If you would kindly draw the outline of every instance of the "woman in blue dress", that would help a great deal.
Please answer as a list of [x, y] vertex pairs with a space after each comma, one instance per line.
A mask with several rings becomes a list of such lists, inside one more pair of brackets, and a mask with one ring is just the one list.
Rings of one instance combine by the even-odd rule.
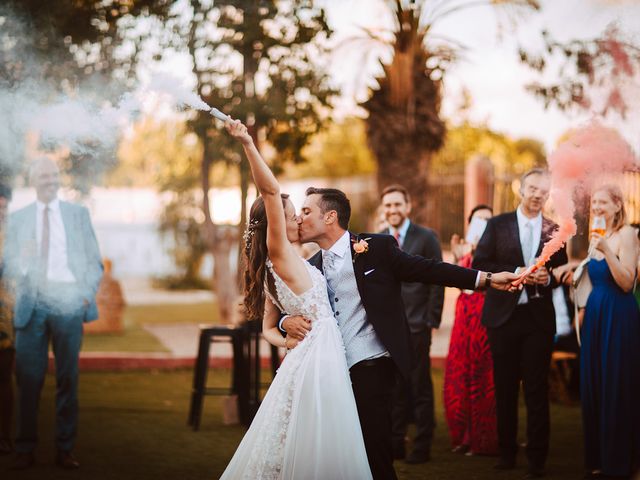
[[583, 418], [585, 450], [585, 464], [588, 478], [630, 477], [640, 467], [640, 311], [633, 295], [638, 257], [638, 242], [635, 230], [626, 223], [626, 216], [622, 193], [618, 186], [608, 185], [596, 189], [592, 196], [590, 214], [605, 217], [607, 230], [603, 235], [593, 232], [591, 236], [591, 259], [588, 264], [588, 271], [593, 287], [586, 306], [581, 332], [581, 395]]

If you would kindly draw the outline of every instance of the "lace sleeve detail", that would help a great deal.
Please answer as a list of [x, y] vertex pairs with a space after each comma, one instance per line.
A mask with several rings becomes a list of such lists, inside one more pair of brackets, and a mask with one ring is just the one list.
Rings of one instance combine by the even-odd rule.
[[[287, 313], [282, 305], [277, 298], [273, 295], [269, 289], [267, 282], [265, 278], [264, 289], [267, 296], [271, 301], [280, 311], [283, 314]], [[265, 263], [275, 280], [275, 275], [273, 269], [273, 264], [268, 257]]]
[[265, 283], [264, 287], [266, 295], [271, 301], [280, 311], [280, 312], [284, 314], [286, 312], [280, 303], [271, 293], [268, 289], [266, 282]]

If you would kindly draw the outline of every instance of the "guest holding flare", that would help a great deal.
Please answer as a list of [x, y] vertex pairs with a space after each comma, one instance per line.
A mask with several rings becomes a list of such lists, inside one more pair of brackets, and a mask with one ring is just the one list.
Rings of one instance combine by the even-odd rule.
[[629, 477], [640, 468], [640, 312], [633, 294], [633, 288], [637, 276], [638, 252], [638, 241], [635, 230], [626, 223], [626, 214], [621, 190], [615, 184], [599, 187], [592, 195], [591, 206], [591, 215], [605, 217], [606, 233], [591, 232], [591, 259], [588, 263], [588, 273], [593, 287], [587, 302], [581, 332], [581, 394], [585, 451], [585, 464], [588, 478]]
[[[563, 248], [554, 254], [544, 266], [526, 277], [523, 292], [487, 292], [482, 315], [482, 322], [486, 327], [492, 353], [500, 460], [494, 467], [499, 470], [515, 469], [518, 446], [517, 442], [519, 391], [522, 383], [527, 411], [527, 440], [526, 453], [528, 465], [526, 478], [542, 477], [549, 449], [550, 425], [548, 391], [548, 380], [555, 329], [555, 316], [551, 291], [557, 284], [550, 274], [551, 269], [567, 263], [567, 251]], [[558, 226], [541, 214], [549, 195], [550, 187], [549, 173], [541, 169], [532, 169], [523, 175], [519, 191], [521, 200], [517, 210], [499, 215], [490, 219], [477, 247], [473, 260], [473, 267], [494, 271], [507, 270], [519, 273], [535, 262], [545, 244]]]
[[[485, 296], [484, 292], [462, 290], [457, 300], [454, 323], [451, 335], [444, 379], [444, 397], [445, 415], [449, 428], [451, 441], [454, 453], [494, 455], [498, 452], [493, 374], [493, 364], [486, 329], [481, 323], [482, 310]], [[473, 253], [481, 232], [476, 236], [469, 230], [474, 237], [465, 242], [457, 235], [452, 236], [451, 245], [455, 262], [459, 265], [467, 268], [471, 267]], [[492, 208], [486, 205], [478, 205], [472, 209], [468, 220], [470, 225], [486, 225], [486, 221], [492, 217]]]

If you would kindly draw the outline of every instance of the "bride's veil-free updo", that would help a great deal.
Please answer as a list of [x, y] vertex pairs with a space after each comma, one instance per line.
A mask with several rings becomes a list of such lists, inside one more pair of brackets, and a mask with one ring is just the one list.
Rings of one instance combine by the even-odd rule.
[[[264, 291], [267, 274], [266, 261], [268, 257], [267, 242], [267, 219], [264, 199], [260, 196], [252, 204], [249, 215], [249, 222], [244, 237], [244, 254], [245, 260], [244, 283], [244, 300], [248, 320], [262, 319], [264, 311], [265, 295]], [[281, 194], [282, 204], [285, 208], [289, 194]]]

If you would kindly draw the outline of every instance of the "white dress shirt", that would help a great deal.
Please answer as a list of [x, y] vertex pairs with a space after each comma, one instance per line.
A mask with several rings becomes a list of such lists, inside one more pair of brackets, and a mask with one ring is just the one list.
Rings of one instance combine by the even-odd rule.
[[562, 336], [570, 334], [572, 330], [571, 320], [566, 302], [565, 293], [561, 285], [553, 290], [552, 297], [556, 318], [556, 336]]
[[[525, 267], [529, 266], [535, 257], [540, 243], [542, 231], [542, 215], [540, 212], [535, 218], [530, 218], [524, 215], [520, 206], [517, 207], [516, 213], [518, 225], [521, 248], [524, 257], [526, 253], [524, 250], [526, 242], [527, 242], [526, 237], [528, 231], [527, 227], [527, 223], [531, 224], [532, 232], [532, 245], [530, 258], [524, 258], [525, 263]], [[525, 289], [523, 289], [517, 304], [524, 304], [528, 302], [527, 294]]]
[[47, 267], [47, 280], [55, 282], [77, 282], [68, 265], [66, 233], [60, 209], [60, 201], [56, 198], [47, 205], [39, 201], [36, 202], [36, 234], [38, 253], [41, 251], [44, 208], [48, 206], [49, 210], [49, 230], [50, 234], [48, 264]]
[[[339, 272], [344, 264], [345, 258], [350, 255], [349, 249], [351, 244], [350, 233], [346, 230], [345, 233], [333, 244], [329, 250], [322, 250], [323, 262], [323, 268], [325, 271], [325, 275], [330, 275], [334, 272]], [[334, 253], [334, 258], [332, 268], [328, 269], [324, 261], [328, 252]]]

